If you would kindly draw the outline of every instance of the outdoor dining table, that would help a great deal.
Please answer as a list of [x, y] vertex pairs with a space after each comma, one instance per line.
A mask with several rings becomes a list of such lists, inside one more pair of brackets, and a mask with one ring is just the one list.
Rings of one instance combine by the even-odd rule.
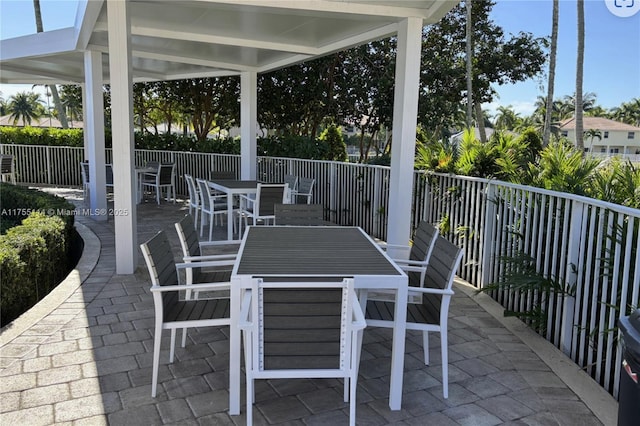
[[229, 180], [217, 179], [209, 181], [209, 185], [210, 187], [227, 195], [227, 240], [233, 240], [233, 219], [234, 198], [242, 194], [253, 194], [257, 193], [257, 188], [258, 180]]
[[243, 292], [251, 286], [251, 279], [256, 277], [301, 278], [342, 278], [353, 277], [356, 289], [392, 289], [396, 291], [395, 322], [393, 333], [389, 405], [392, 410], [400, 410], [401, 406], [404, 363], [408, 277], [360, 227], [322, 226], [249, 226], [245, 231], [231, 276], [230, 349], [230, 415], [240, 414], [241, 337], [238, 325]]

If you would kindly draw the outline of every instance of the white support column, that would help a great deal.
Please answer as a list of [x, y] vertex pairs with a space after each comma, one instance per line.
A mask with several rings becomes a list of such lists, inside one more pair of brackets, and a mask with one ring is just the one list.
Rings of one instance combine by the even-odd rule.
[[392, 144], [391, 159], [390, 187], [387, 242], [391, 245], [407, 245], [410, 239], [411, 227], [411, 208], [415, 145], [418, 103], [418, 97], [421, 57], [422, 19], [418, 18], [408, 18], [399, 23], [396, 62]]
[[[82, 83], [81, 86], [82, 101], [83, 109], [83, 123], [85, 123], [85, 127], [88, 120], [88, 116], [87, 107], [88, 103], [87, 96], [87, 87], [86, 83]], [[84, 150], [84, 158], [85, 160], [89, 158], [89, 153], [88, 148], [90, 139], [87, 132], [86, 127], [83, 132]], [[87, 73], [85, 70], [85, 74]]]
[[104, 125], [104, 108], [102, 90], [103, 79], [102, 70], [102, 53], [94, 51], [85, 51], [84, 56], [85, 82], [83, 86], [84, 123], [85, 158], [89, 163], [90, 200], [91, 218], [98, 221], [106, 221], [109, 216], [105, 213], [107, 208], [106, 193], [105, 154]]
[[256, 125], [257, 121], [257, 72], [253, 71], [241, 72], [241, 175], [241, 179], [252, 180], [256, 179], [257, 153]]
[[116, 270], [117, 274], [132, 274], [136, 270], [138, 257], [137, 238], [136, 204], [135, 205], [136, 187], [134, 169], [134, 147], [131, 48], [129, 1], [107, 1], [110, 80], [111, 92], [114, 187], [114, 213], [115, 236]]

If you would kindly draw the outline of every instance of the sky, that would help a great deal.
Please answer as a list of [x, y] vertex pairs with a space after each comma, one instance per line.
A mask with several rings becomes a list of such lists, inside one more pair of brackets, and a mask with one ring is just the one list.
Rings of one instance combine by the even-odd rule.
[[[613, 108], [640, 96], [640, 0], [585, 0], [585, 48], [583, 93], [592, 92], [596, 94], [597, 103], [606, 109]], [[502, 28], [507, 36], [521, 32], [531, 32], [535, 37], [549, 37], [551, 32], [552, 0], [496, 0], [490, 17]], [[558, 47], [554, 99], [575, 94], [577, 30], [576, 0], [560, 0]], [[498, 106], [512, 106], [514, 110], [524, 116], [532, 114], [537, 96], [546, 96], [546, 70], [543, 76], [520, 83], [494, 87], [498, 94], [493, 103], [483, 106], [493, 114]], [[0, 39], [35, 33], [35, 23], [32, 0], [0, 0]], [[74, 24], [78, 0], [40, 0], [45, 31], [66, 27]], [[0, 85], [0, 92], [5, 100], [20, 91], [32, 91], [31, 85]], [[639, 12], [629, 17], [616, 16], [608, 8], [605, 2], [617, 2], [618, 6], [633, 5], [629, 10]], [[44, 92], [42, 87], [32, 90]]]

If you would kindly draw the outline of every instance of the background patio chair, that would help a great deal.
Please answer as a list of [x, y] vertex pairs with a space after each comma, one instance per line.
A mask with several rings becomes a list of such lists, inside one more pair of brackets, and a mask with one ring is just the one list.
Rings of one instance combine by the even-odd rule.
[[105, 166], [106, 180], [105, 180], [107, 188], [111, 188], [113, 191], [114, 185], [113, 168], [113, 164], [105, 164]]
[[315, 179], [303, 177], [299, 178], [297, 191], [293, 194], [292, 198], [294, 201], [294, 203], [298, 203], [301, 201], [310, 204], [312, 196]]
[[219, 326], [230, 324], [229, 298], [225, 297], [202, 300], [180, 300], [179, 292], [188, 290], [197, 291], [209, 291], [228, 290], [230, 283], [214, 283], [187, 285], [179, 285], [177, 268], [194, 268], [193, 264], [175, 264], [172, 251], [165, 233], [161, 231], [148, 241], [140, 245], [152, 282], [151, 292], [153, 297], [155, 314], [155, 325], [152, 374], [152, 397], [156, 397], [162, 330], [171, 329], [171, 338], [169, 359], [170, 363], [174, 362], [176, 329], [181, 328], [185, 331], [191, 327]]
[[278, 225], [316, 226], [326, 225], [330, 223], [324, 220], [324, 207], [320, 204], [275, 204], [275, 224]]
[[167, 191], [167, 199], [172, 198], [174, 203], [176, 202], [175, 179], [175, 164], [160, 164], [157, 173], [145, 173], [142, 182], [142, 190], [146, 187], [153, 188], [156, 194], [157, 205], [159, 205], [161, 196], [163, 189]]
[[237, 179], [235, 171], [229, 171], [215, 170], [210, 172], [210, 179], [213, 180], [235, 180]]
[[295, 194], [297, 192], [298, 188], [298, 176], [297, 176], [290, 174], [285, 174], [284, 179], [284, 183], [288, 184], [291, 194]]
[[[442, 367], [443, 396], [448, 399], [448, 346], [447, 331], [448, 313], [451, 297], [454, 293], [452, 287], [456, 272], [460, 264], [463, 254], [462, 250], [442, 237], [438, 237], [435, 244], [428, 269], [425, 278], [425, 287], [412, 290], [422, 295], [422, 301], [418, 304], [408, 304], [406, 330], [419, 330], [423, 332], [423, 348], [425, 365], [429, 365], [429, 331], [440, 332]], [[367, 300], [366, 317], [368, 326], [394, 328], [394, 302]], [[361, 298], [366, 300], [366, 294], [362, 293]]]
[[90, 189], [89, 172], [89, 166], [88, 162], [80, 162], [81, 173], [83, 189], [83, 197], [85, 201], [86, 199]]
[[300, 378], [342, 378], [344, 382], [344, 402], [350, 401], [350, 424], [355, 426], [356, 393], [361, 340], [360, 334], [366, 326], [362, 311], [355, 294], [352, 279], [335, 282], [267, 282], [259, 278], [252, 280], [251, 290], [246, 292], [242, 304], [239, 323], [243, 333], [245, 359], [247, 407], [247, 425], [251, 425], [254, 396], [254, 383], [255, 379]]
[[187, 186], [189, 197], [189, 214], [194, 216], [193, 222], [194, 228], [198, 222], [198, 218], [201, 208], [201, 204], [199, 190], [193, 178], [190, 174], [184, 174], [184, 176]]
[[[215, 218], [219, 216], [222, 225], [222, 216], [227, 215], [227, 199], [226, 195], [218, 195], [214, 194], [206, 180], [202, 179], [195, 179], [199, 190], [201, 210], [200, 229], [200, 236], [202, 236], [204, 231], [205, 215], [207, 215], [209, 219], [209, 240], [212, 240], [213, 236], [213, 229]], [[232, 220], [230, 217], [228, 220]]]
[[14, 157], [11, 155], [2, 155], [0, 158], [0, 172], [2, 182], [8, 181], [6, 179], [7, 177], [9, 182], [15, 185], [16, 184], [16, 180], [14, 164]]
[[288, 204], [290, 201], [290, 194], [287, 184], [266, 184], [258, 183], [255, 199], [243, 194], [240, 195], [240, 215], [239, 222], [244, 218], [246, 227], [248, 218], [252, 218], [252, 224], [257, 225], [259, 221], [266, 225], [275, 220], [275, 204]]

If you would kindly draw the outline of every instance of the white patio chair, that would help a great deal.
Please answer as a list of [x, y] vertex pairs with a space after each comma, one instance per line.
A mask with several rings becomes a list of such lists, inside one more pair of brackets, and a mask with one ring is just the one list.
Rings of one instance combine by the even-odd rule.
[[274, 208], [275, 214], [275, 225], [281, 225], [304, 226], [318, 226], [327, 225], [330, 223], [324, 220], [324, 207], [320, 204], [275, 204]]
[[114, 186], [113, 165], [111, 164], [105, 164], [105, 171], [106, 175], [105, 179], [106, 185], [107, 188], [111, 188], [113, 190]]
[[294, 203], [298, 203], [300, 199], [304, 199], [306, 196], [306, 204], [310, 204], [313, 192], [313, 188], [315, 183], [315, 179], [303, 177], [298, 180], [298, 187], [295, 193], [292, 197]]
[[292, 195], [296, 193], [297, 193], [298, 187], [298, 176], [297, 176], [290, 174], [285, 174], [284, 179], [284, 183], [288, 184], [289, 188], [290, 191]]
[[202, 262], [196, 266], [192, 264], [175, 264], [172, 250], [165, 233], [161, 231], [148, 241], [140, 245], [152, 282], [151, 292], [153, 297], [155, 314], [155, 322], [152, 377], [152, 397], [156, 397], [162, 330], [171, 329], [171, 337], [169, 359], [170, 363], [174, 362], [176, 329], [180, 328], [184, 330], [193, 327], [230, 325], [230, 303], [228, 297], [211, 298], [204, 300], [181, 300], [179, 293], [183, 291], [203, 291], [212, 292], [229, 289], [230, 282], [220, 282], [201, 284], [180, 285], [177, 270], [209, 266], [216, 266], [216, 262]]
[[198, 218], [201, 208], [201, 204], [199, 190], [193, 178], [190, 174], [184, 174], [184, 176], [187, 186], [189, 197], [189, 214], [194, 216], [193, 223], [195, 228], [198, 222]]
[[5, 182], [8, 177], [8, 181], [15, 185], [16, 183], [16, 178], [14, 164], [14, 157], [11, 155], [2, 155], [0, 159], [0, 169], [1, 181]]
[[[425, 365], [429, 365], [429, 331], [440, 332], [441, 347], [443, 392], [444, 398], [448, 398], [448, 350], [447, 329], [449, 305], [453, 294], [452, 285], [463, 255], [462, 250], [442, 237], [438, 237], [435, 244], [428, 269], [425, 278], [425, 287], [412, 289], [423, 296], [420, 304], [408, 304], [406, 330], [419, 330], [423, 332], [423, 348]], [[366, 310], [367, 326], [394, 328], [394, 302], [371, 300], [367, 300]], [[364, 301], [367, 297], [366, 292], [362, 292], [361, 297]]]
[[145, 173], [141, 182], [142, 188], [149, 187], [155, 190], [157, 203], [159, 206], [161, 196], [163, 189], [167, 191], [167, 199], [173, 198], [174, 204], [176, 200], [175, 181], [175, 164], [160, 164], [157, 173]]
[[251, 425], [253, 420], [254, 381], [258, 379], [314, 378], [342, 378], [344, 382], [344, 402], [350, 401], [350, 425], [355, 425], [356, 393], [362, 330], [367, 326], [354, 291], [353, 279], [330, 282], [269, 282], [265, 278], [252, 279], [251, 289], [245, 292], [241, 307], [239, 324], [243, 334], [245, 359], [247, 408], [247, 425]]
[[[413, 291], [414, 288], [424, 288], [425, 282], [425, 276], [434, 247], [439, 234], [439, 229], [425, 221], [421, 221], [417, 227], [413, 237], [413, 243], [411, 247], [397, 246], [392, 246], [397, 250], [410, 250], [409, 259], [397, 258], [393, 258], [394, 262], [407, 273], [409, 284], [408, 300], [410, 303], [421, 299], [421, 294]], [[378, 290], [370, 295], [370, 299], [385, 300], [391, 300], [394, 293], [384, 290]], [[388, 244], [385, 248], [391, 248]]]
[[80, 162], [81, 173], [83, 189], [83, 199], [86, 200], [90, 189], [89, 172], [89, 166], [88, 162]]
[[200, 229], [200, 236], [202, 236], [204, 231], [205, 215], [207, 215], [209, 219], [209, 240], [212, 240], [213, 236], [213, 226], [219, 216], [221, 224], [223, 224], [222, 217], [227, 214], [227, 199], [226, 195], [214, 195], [207, 181], [203, 179], [195, 179], [199, 190], [201, 210]]
[[259, 221], [266, 225], [275, 220], [275, 204], [286, 204], [290, 203], [290, 192], [287, 184], [268, 184], [258, 183], [255, 199], [243, 194], [240, 195], [240, 215], [239, 222], [244, 218], [246, 227], [248, 218], [252, 218], [252, 224], [257, 225]]

